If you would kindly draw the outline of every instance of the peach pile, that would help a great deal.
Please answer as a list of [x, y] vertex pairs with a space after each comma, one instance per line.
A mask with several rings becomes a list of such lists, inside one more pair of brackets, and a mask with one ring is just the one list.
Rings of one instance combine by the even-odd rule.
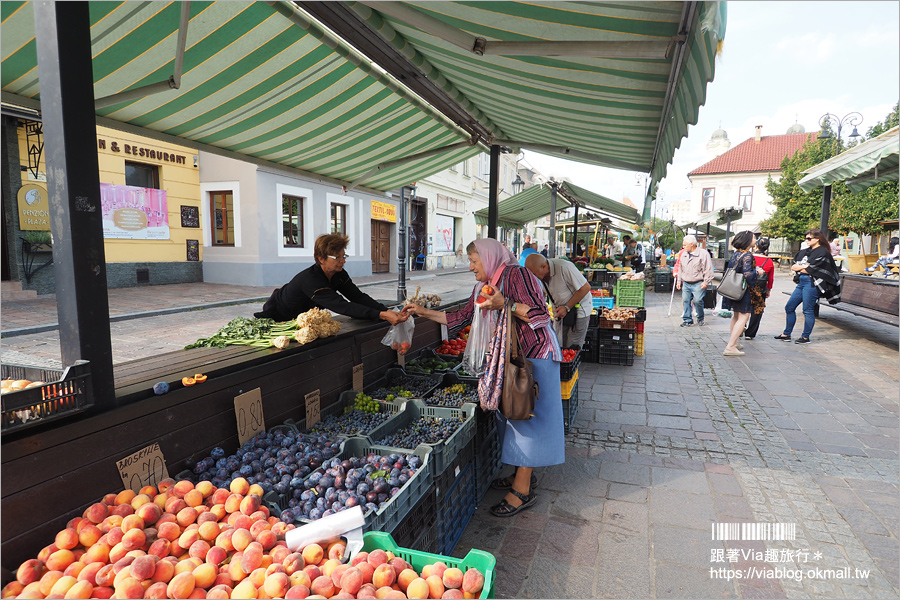
[[484, 585], [484, 576], [475, 568], [464, 572], [438, 561], [417, 573], [405, 560], [381, 549], [357, 554], [349, 564], [342, 562], [346, 545], [341, 541], [308, 545], [299, 552], [289, 550], [284, 540], [285, 532], [295, 527], [273, 517], [261, 503], [262, 488], [237, 477], [228, 488], [217, 488], [209, 482], [163, 480], [158, 487], [146, 486], [137, 493], [130, 490], [108, 495], [68, 522], [52, 543], [17, 568], [16, 580], [3, 587], [2, 598], [142, 598], [153, 599], [208, 598], [212, 599], [329, 598], [478, 598]]

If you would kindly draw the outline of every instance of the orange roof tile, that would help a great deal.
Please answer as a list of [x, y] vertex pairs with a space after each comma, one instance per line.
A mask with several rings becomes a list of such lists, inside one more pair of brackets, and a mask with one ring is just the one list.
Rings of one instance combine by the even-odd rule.
[[753, 137], [745, 141], [712, 160], [692, 171], [688, 175], [753, 172], [768, 171], [780, 171], [783, 159], [801, 149], [806, 141], [815, 139], [817, 132], [766, 136], [762, 136], [758, 143]]

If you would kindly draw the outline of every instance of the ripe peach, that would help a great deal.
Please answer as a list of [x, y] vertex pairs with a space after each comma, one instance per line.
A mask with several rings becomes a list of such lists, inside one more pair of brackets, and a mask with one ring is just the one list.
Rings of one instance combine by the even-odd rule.
[[85, 563], [77, 560], [70, 564], [63, 572], [64, 576], [71, 576], [77, 578], [82, 569], [85, 567]]
[[130, 503], [123, 504], [117, 505], [111, 508], [110, 513], [112, 515], [117, 515], [123, 517], [133, 514], [134, 510]]
[[247, 577], [247, 573], [244, 572], [241, 567], [241, 562], [243, 554], [242, 552], [233, 555], [231, 560], [227, 566], [227, 574], [234, 582], [238, 582]]
[[165, 505], [165, 511], [173, 514], [177, 514], [181, 510], [187, 506], [183, 499], [173, 495], [167, 498]]
[[120, 527], [124, 534], [133, 529], [138, 529], [143, 530], [146, 526], [142, 518], [134, 513], [130, 515], [124, 516]]
[[206, 598], [209, 600], [227, 600], [232, 598], [232, 587], [224, 584], [218, 584], [208, 590]]
[[218, 574], [216, 566], [208, 563], [204, 563], [193, 570], [192, 573], [194, 577], [196, 586], [204, 589], [212, 586]]
[[484, 575], [476, 568], [473, 567], [466, 570], [462, 583], [462, 589], [464, 593], [467, 592], [475, 595], [476, 597], [482, 591], [484, 583]]
[[[113, 563], [114, 571], [115, 574], [118, 575], [127, 568], [131, 566], [129, 565], [134, 561], [136, 557], [132, 556], [126, 555], [115, 563]], [[129, 573], [130, 575], [130, 568]]]
[[[249, 515], [245, 515], [239, 512], [234, 515], [234, 521], [231, 525], [236, 529], [245, 529], [250, 530], [254, 523], [253, 519]], [[255, 534], [252, 530], [251, 533]]]
[[224, 585], [231, 589], [235, 583], [227, 573], [227, 565], [224, 565], [218, 569], [220, 570], [214, 582], [213, 587], [220, 585]]
[[45, 596], [49, 594], [53, 586], [63, 575], [62, 571], [51, 570], [46, 572], [45, 572], [39, 581], [41, 594]]
[[214, 504], [207, 512], [213, 516], [214, 516], [217, 521], [222, 521], [226, 516], [228, 514], [225, 508], [224, 504]]
[[59, 549], [74, 549], [79, 543], [79, 536], [77, 531], [73, 528], [66, 528], [57, 533], [54, 544], [55, 543]]
[[232, 539], [236, 530], [232, 529], [224, 529], [217, 537], [215, 541], [215, 545], [223, 549], [227, 552], [231, 552], [235, 550]]
[[210, 544], [202, 539], [199, 539], [190, 545], [189, 551], [189, 555], [192, 557], [198, 558], [205, 561], [207, 554], [210, 549]]
[[157, 522], [157, 539], [165, 539], [171, 541], [175, 541], [182, 535], [182, 529], [177, 522], [163, 522], [161, 523]]
[[253, 541], [253, 537], [249, 530], [245, 529], [235, 529], [233, 534], [231, 537], [231, 542], [235, 550], [242, 551], [248, 547]]
[[60, 549], [53, 543], [41, 549], [37, 555], [37, 559], [42, 563], [46, 563], [47, 558], [54, 552]]
[[313, 543], [303, 548], [302, 555], [307, 564], [318, 565], [322, 560], [324, 556], [324, 550], [319, 544]]
[[131, 575], [138, 580], [151, 579], [155, 573], [158, 557], [151, 555], [145, 555], [143, 556], [136, 557], [130, 566]]
[[463, 594], [460, 589], [446, 589], [441, 598], [443, 600], [463, 600]]
[[168, 599], [167, 592], [168, 587], [167, 583], [161, 582], [154, 582], [145, 591], [143, 598], [150, 600], [164, 600]]
[[202, 504], [203, 500], [203, 495], [200, 491], [196, 489], [192, 489], [185, 494], [183, 498], [188, 507], [196, 507]]
[[57, 579], [51, 588], [48, 595], [64, 596], [66, 593], [77, 581], [75, 577], [63, 575]]
[[163, 509], [153, 502], [149, 502], [141, 506], [137, 509], [135, 514], [143, 521], [145, 525], [151, 525], [156, 524], [160, 517], [163, 515]]
[[92, 562], [85, 565], [81, 570], [76, 577], [78, 580], [87, 581], [92, 587], [96, 585], [96, 575], [105, 564], [100, 562]]
[[248, 494], [250, 486], [249, 482], [243, 477], [240, 477], [233, 479], [229, 487], [229, 488], [232, 493], [239, 494], [242, 496], [244, 496]]
[[401, 591], [392, 589], [384, 596], [385, 600], [404, 600], [408, 597]]
[[376, 549], [369, 553], [367, 560], [377, 571], [377, 567], [388, 562], [387, 555], [385, 551], [380, 549]]
[[95, 586], [100, 587], [106, 587], [111, 585], [115, 576], [115, 572], [112, 564], [106, 564], [99, 569], [95, 575]]
[[372, 584], [377, 588], [388, 587], [392, 585], [396, 579], [396, 574], [394, 570], [390, 565], [384, 563], [375, 568], [372, 578]]
[[194, 486], [192, 482], [188, 480], [180, 480], [174, 484], [171, 490], [176, 497], [183, 498], [190, 491], [194, 489]]
[[343, 575], [351, 566], [345, 564], [337, 563], [334, 567], [330, 569], [330, 573], [325, 573], [325, 569], [323, 567], [323, 574], [327, 574], [330, 575], [335, 586], [335, 588], [339, 589], [342, 587], [341, 583], [341, 579]]
[[186, 506], [176, 513], [176, 517], [178, 524], [183, 527], [186, 527], [196, 521], [199, 512], [194, 508], [189, 506]]
[[297, 571], [301, 571], [306, 566], [306, 562], [301, 553], [294, 552], [283, 559], [282, 564], [285, 568], [285, 572], [290, 575]]
[[240, 510], [242, 514], [249, 516], [258, 510], [261, 504], [261, 497], [254, 494], [253, 495], [249, 495], [243, 498], [240, 504]]
[[[356, 595], [363, 585], [363, 575], [359, 569], [355, 567], [348, 567], [343, 573], [340, 579], [340, 586], [344, 592]], [[332, 577], [334, 580], [334, 572]]]
[[411, 599], [426, 600], [429, 596], [430, 588], [427, 582], [420, 577], [418, 577], [409, 582], [406, 592], [407, 597]]
[[71, 563], [75, 561], [74, 553], [70, 550], [66, 549], [60, 549], [53, 553], [47, 558], [46, 565], [47, 569], [51, 571], [64, 571]]
[[120, 526], [117, 526], [110, 529], [106, 534], [107, 542], [111, 547], [116, 545], [121, 542], [124, 535], [124, 533]]
[[107, 533], [116, 527], [120, 528], [123, 519], [121, 515], [113, 515], [111, 514], [101, 522], [100, 527], [101, 531]]
[[334, 585], [330, 576], [322, 575], [314, 580], [310, 589], [311, 593], [315, 595], [320, 595], [329, 598], [334, 595], [335, 591]]
[[143, 598], [144, 593], [145, 591], [140, 581], [130, 576], [127, 576], [114, 582], [115, 595], [119, 598]]
[[440, 598], [443, 594], [445, 590], [441, 577], [437, 575], [433, 574], [428, 576], [425, 580], [428, 587], [428, 597], [435, 599]]
[[177, 541], [177, 545], [186, 550], [190, 548], [193, 543], [199, 540], [199, 533], [197, 529], [185, 529]]
[[258, 598], [258, 593], [257, 588], [249, 578], [243, 580], [235, 586], [232, 592], [232, 598], [239, 598], [252, 600]]
[[7, 598], [14, 598], [20, 595], [25, 587], [25, 586], [17, 581], [11, 581], [2, 588], [2, 591], [0, 591], [0, 598], [6, 599]]
[[25, 586], [24, 586], [22, 590], [17, 597], [20, 598], [26, 598], [39, 599], [44, 598], [44, 594], [41, 593], [40, 588], [40, 582], [34, 582]]
[[346, 550], [346, 543], [339, 541], [335, 541], [328, 546], [326, 555], [331, 559], [331, 558], [339, 560], [342, 560]]
[[121, 541], [119, 543], [112, 547], [109, 552], [109, 562], [114, 563], [118, 561], [126, 555], [129, 551]]
[[292, 586], [302, 585], [308, 588], [311, 586], [312, 580], [307, 572], [303, 570], [299, 570], [289, 575], [290, 581]]
[[40, 561], [36, 559], [29, 559], [22, 563], [17, 570], [16, 579], [23, 587], [29, 584], [40, 580], [43, 574], [43, 570], [44, 564]]
[[382, 600], [386, 597], [388, 593], [394, 591], [392, 587], [388, 586], [383, 586], [385, 587], [380, 587], [376, 589], [375, 595], [378, 600]]
[[341, 564], [340, 562], [335, 559], [326, 559], [320, 566], [322, 574], [330, 577], [335, 568]]
[[204, 562], [195, 558], [190, 557], [178, 561], [175, 565], [175, 576], [181, 573], [186, 572], [191, 572], [198, 566]]
[[164, 558], [170, 554], [171, 541], [165, 539], [157, 539], [148, 547], [148, 554], [156, 556], [160, 558]]
[[372, 565], [367, 562], [362, 562], [355, 566], [360, 570], [362, 575], [364, 584], [373, 582], [373, 576], [375, 569]]
[[95, 586], [91, 594], [91, 598], [96, 599], [107, 599], [112, 598], [115, 592], [113, 588], [108, 586]]
[[252, 516], [248, 518], [252, 521], [249, 529], [255, 538], [260, 534], [265, 531], [271, 530], [271, 526], [265, 519], [251, 520], [254, 518]]
[[364, 584], [356, 594], [358, 600], [360, 599], [373, 600], [376, 598], [376, 588], [371, 584]]
[[154, 497], [153, 503], [158, 506], [165, 511], [166, 503], [171, 496], [170, 494], [166, 493], [160, 493]]
[[133, 490], [127, 489], [120, 492], [116, 495], [115, 502], [116, 505], [129, 504], [133, 498], [137, 495]]
[[303, 568], [304, 572], [306, 572], [309, 577], [312, 582], [318, 577], [322, 575], [321, 569], [316, 565], [312, 564], [308, 564]]
[[446, 569], [442, 577], [442, 581], [445, 588], [456, 589], [461, 588], [463, 581], [463, 573], [459, 568], [451, 567]]
[[89, 582], [81, 580], [82, 581], [76, 581], [68, 590], [65, 594], [64, 598], [69, 599], [88, 599], [92, 597], [93, 586]]
[[227, 499], [231, 494], [231, 490], [224, 488], [216, 488], [211, 495], [211, 499], [213, 504], [224, 504]]
[[[187, 598], [193, 591], [195, 587], [195, 580], [194, 575], [189, 571], [176, 574], [168, 584], [167, 589], [167, 595], [171, 598]], [[121, 596], [126, 598], [132, 596]]]
[[403, 558], [397, 557], [389, 559], [388, 564], [394, 568], [396, 574], [399, 576], [404, 570], [411, 569], [411, 565], [409, 565]]
[[198, 532], [200, 539], [210, 543], [214, 543], [216, 538], [220, 532], [220, 528], [217, 522], [211, 521], [206, 521], [199, 525]]
[[159, 582], [167, 584], [175, 576], [175, 565], [171, 562], [167, 560], [161, 560], [156, 563], [154, 572], [151, 577], [151, 581], [155, 583]]
[[139, 493], [131, 500], [130, 504], [135, 511], [141, 506], [147, 503], [152, 502], [152, 498], [146, 494]]
[[86, 548], [90, 548], [94, 544], [102, 537], [103, 533], [96, 525], [89, 523], [88, 525], [84, 526], [78, 536], [78, 543]]
[[227, 557], [227, 552], [223, 549], [217, 546], [211, 546], [207, 551], [204, 558], [205, 562], [217, 566], [223, 562], [224, 562]]
[[397, 577], [397, 582], [402, 591], [406, 592], [410, 583], [419, 577], [415, 570], [409, 568], [400, 572]]
[[142, 548], [145, 546], [147, 539], [142, 529], [131, 529], [124, 534], [121, 542], [128, 551]]
[[291, 587], [289, 577], [283, 573], [275, 573], [266, 577], [264, 581], [264, 587], [267, 594], [273, 598], [283, 598]]
[[350, 563], [351, 566], [356, 566], [363, 562], [367, 562], [368, 555], [369, 553], [365, 551], [360, 551], [355, 554], [351, 560]]
[[307, 585], [294, 585], [288, 589], [284, 596], [285, 600], [301, 600], [305, 599], [310, 595], [310, 591]]
[[83, 514], [84, 518], [95, 524], [101, 523], [109, 514], [109, 509], [106, 504], [99, 502], [93, 504], [86, 509]]
[[247, 574], [251, 573], [262, 565], [263, 554], [259, 548], [252, 545], [245, 550], [241, 559], [241, 569]]
[[436, 575], [442, 578], [444, 573], [448, 567], [448, 565], [442, 561], [438, 561], [432, 565], [431, 574]]

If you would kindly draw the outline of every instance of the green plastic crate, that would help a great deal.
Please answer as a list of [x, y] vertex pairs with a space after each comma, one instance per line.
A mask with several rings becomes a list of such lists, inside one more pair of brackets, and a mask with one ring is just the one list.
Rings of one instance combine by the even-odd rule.
[[493, 555], [481, 550], [473, 549], [462, 559], [403, 548], [398, 547], [391, 535], [387, 533], [376, 531], [364, 532], [362, 551], [370, 552], [379, 549], [392, 552], [406, 561], [419, 573], [425, 566], [440, 561], [444, 562], [448, 567], [458, 568], [464, 572], [469, 568], [477, 568], [484, 576], [484, 586], [479, 598], [494, 598], [494, 574], [496, 561]]
[[644, 307], [645, 282], [642, 280], [619, 280], [616, 285], [615, 292], [615, 303], [616, 307]]

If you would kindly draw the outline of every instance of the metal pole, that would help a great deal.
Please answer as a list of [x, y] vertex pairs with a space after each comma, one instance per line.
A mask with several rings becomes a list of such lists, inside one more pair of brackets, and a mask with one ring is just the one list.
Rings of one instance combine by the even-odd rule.
[[490, 148], [490, 169], [489, 178], [488, 235], [490, 238], [497, 239], [497, 231], [499, 216], [498, 200], [499, 168], [499, 162], [500, 146], [493, 144]]
[[406, 298], [406, 272], [407, 250], [408, 246], [407, 237], [407, 200], [405, 195], [407, 186], [403, 185], [400, 189], [400, 220], [398, 252], [398, 278], [397, 301], [404, 301]]
[[726, 259], [730, 259], [731, 253], [729, 246], [731, 231], [731, 216], [729, 211], [727, 218], [726, 227], [726, 235], [724, 257]]
[[557, 186], [556, 182], [550, 182], [551, 194], [551, 201], [550, 224], [551, 237], [552, 242], [550, 245], [548, 254], [550, 258], [555, 258], [556, 254], [557, 235], [556, 228], [557, 194]]
[[573, 249], [573, 258], [575, 258], [577, 243], [578, 241], [579, 209], [578, 205], [575, 205], [574, 222]]
[[116, 400], [112, 362], [105, 254], [102, 223], [96, 125], [94, 105], [89, 7], [86, 2], [34, 2], [35, 28], [48, 182], [51, 230], [54, 238], [54, 268], [62, 364], [67, 367], [79, 359], [90, 361], [91, 380], [96, 407], [101, 409], [114, 407]]
[[830, 215], [830, 207], [832, 195], [832, 188], [830, 184], [823, 187], [823, 193], [821, 209], [820, 229], [828, 238], [829, 232], [828, 226]]

